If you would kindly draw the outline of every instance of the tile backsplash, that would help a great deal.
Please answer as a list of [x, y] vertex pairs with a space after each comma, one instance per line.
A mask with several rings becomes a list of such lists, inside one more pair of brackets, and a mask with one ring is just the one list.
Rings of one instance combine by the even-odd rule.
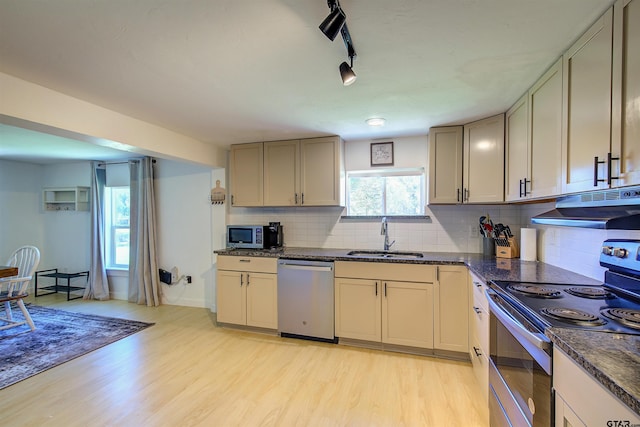
[[[599, 253], [602, 242], [609, 238], [631, 238], [640, 239], [640, 231], [616, 230], [597, 230], [581, 228], [532, 225], [530, 220], [533, 215], [553, 209], [555, 203], [538, 203], [519, 205], [446, 205], [428, 206], [425, 214], [429, 216], [430, 220], [410, 220], [389, 218], [389, 240], [395, 242], [391, 250], [409, 250], [433, 252], [458, 252], [481, 253], [481, 240], [478, 227], [478, 217], [488, 214], [494, 223], [509, 225], [518, 239], [521, 227], [537, 228], [538, 260], [599, 280], [603, 277], [604, 269], [599, 266]], [[272, 221], [279, 221], [283, 224], [285, 245], [291, 247], [309, 247], [355, 249], [382, 249], [384, 238], [380, 233], [381, 225], [379, 220], [359, 220], [342, 218], [343, 208], [304, 208], [230, 208], [227, 218], [227, 224], [266, 224]]]

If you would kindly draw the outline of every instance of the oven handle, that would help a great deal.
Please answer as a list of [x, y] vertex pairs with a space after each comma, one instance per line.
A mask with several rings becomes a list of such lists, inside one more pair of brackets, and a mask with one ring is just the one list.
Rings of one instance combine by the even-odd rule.
[[546, 351], [550, 349], [550, 340], [543, 334], [539, 333], [535, 333], [526, 329], [524, 326], [517, 322], [514, 318], [501, 308], [499, 303], [494, 300], [502, 298], [496, 292], [490, 289], [486, 289], [485, 291], [489, 304], [491, 312], [493, 312], [497, 319], [515, 336], [521, 336], [537, 348]]

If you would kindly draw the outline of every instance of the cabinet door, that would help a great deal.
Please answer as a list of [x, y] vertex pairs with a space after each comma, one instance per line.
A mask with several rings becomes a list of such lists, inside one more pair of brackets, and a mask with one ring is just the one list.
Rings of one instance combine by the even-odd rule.
[[246, 324], [250, 326], [273, 329], [277, 329], [277, 275], [273, 274], [255, 273], [245, 273], [246, 289]]
[[423, 348], [433, 348], [433, 284], [426, 283], [382, 281], [382, 341], [385, 343]]
[[299, 204], [299, 183], [300, 179], [299, 162], [299, 141], [294, 140], [290, 141], [282, 141], [268, 142], [264, 143], [264, 206], [293, 206]]
[[231, 146], [229, 165], [230, 169], [231, 201], [233, 206], [263, 206], [263, 143], [252, 143], [250, 144], [240, 144]]
[[433, 318], [435, 323], [434, 340], [434, 348], [439, 349], [467, 353], [469, 348], [469, 299], [468, 268], [459, 266], [438, 266], [438, 279], [435, 285], [434, 306]]
[[525, 180], [530, 181], [529, 154], [529, 147], [528, 114], [529, 104], [527, 95], [525, 95], [512, 106], [510, 110], [506, 113], [505, 172], [505, 200], [510, 201], [518, 200], [525, 197], [523, 185]]
[[464, 166], [463, 181], [465, 190], [464, 201], [471, 203], [502, 202], [504, 198], [504, 114], [487, 118], [464, 126]]
[[563, 399], [559, 393], [556, 393], [555, 398], [555, 425], [559, 427], [587, 427], [586, 425]]
[[312, 206], [339, 206], [341, 202], [341, 192], [340, 188], [342, 168], [341, 163], [341, 155], [342, 145], [339, 137], [329, 137], [303, 140], [300, 143], [300, 185], [301, 197], [300, 204]]
[[380, 342], [381, 338], [381, 281], [358, 279], [335, 278], [335, 325], [337, 337]]
[[530, 176], [531, 181], [527, 186], [527, 192], [530, 197], [537, 198], [560, 195], [562, 191], [562, 82], [562, 59], [559, 59], [536, 83], [529, 91], [530, 117]]
[[462, 126], [455, 126], [453, 127], [434, 127], [429, 130], [429, 185], [428, 204], [441, 204], [462, 203], [462, 166], [463, 130]]
[[[605, 160], [610, 149], [611, 137], [612, 15], [611, 8], [563, 55], [563, 71], [566, 84], [563, 107], [563, 127], [566, 132], [563, 138], [563, 193], [569, 193], [594, 189], [594, 169], [597, 169], [599, 179], [605, 178], [607, 165], [594, 166], [594, 157]], [[607, 188], [606, 182], [598, 184], [597, 188]]]
[[613, 84], [612, 152], [614, 157], [620, 157], [620, 161], [613, 161], [612, 175], [620, 178], [612, 181], [612, 185], [617, 186], [640, 185], [640, 151], [639, 147], [640, 135], [640, 76], [640, 0], [618, 0], [614, 7], [615, 14], [614, 31], [614, 69], [612, 78]]
[[244, 281], [244, 273], [233, 271], [219, 270], [217, 274], [217, 281], [216, 285], [217, 293], [217, 322], [242, 325], [246, 325], [246, 289]]

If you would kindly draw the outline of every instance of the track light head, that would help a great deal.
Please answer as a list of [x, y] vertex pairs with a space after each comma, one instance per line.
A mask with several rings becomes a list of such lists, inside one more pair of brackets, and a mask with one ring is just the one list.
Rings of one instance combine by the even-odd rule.
[[340, 64], [339, 68], [342, 81], [344, 86], [348, 86], [355, 82], [357, 77], [351, 66], [345, 61]]
[[330, 13], [320, 25], [319, 28], [332, 42], [336, 38], [342, 27], [346, 21], [346, 17], [343, 11], [338, 6], [334, 6]]

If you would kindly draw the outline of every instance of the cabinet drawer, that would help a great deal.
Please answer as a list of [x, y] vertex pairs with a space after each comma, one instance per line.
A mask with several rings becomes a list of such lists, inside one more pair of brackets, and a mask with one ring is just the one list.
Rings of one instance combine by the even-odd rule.
[[484, 308], [487, 313], [489, 311], [488, 302], [485, 294], [486, 286], [485, 282], [480, 279], [476, 274], [470, 273], [473, 299], [472, 300], [472, 305]]
[[225, 270], [249, 272], [277, 273], [277, 258], [259, 257], [225, 256], [218, 256], [217, 265], [218, 263], [218, 270]]
[[484, 403], [488, 403], [489, 385], [489, 363], [487, 354], [477, 340], [472, 340], [471, 343], [469, 352], [472, 363], [474, 374], [480, 386]]
[[477, 346], [478, 344], [485, 354], [489, 348], [489, 312], [482, 307], [480, 307], [474, 304], [471, 308], [470, 316], [471, 322], [471, 339], [477, 341]]
[[436, 267], [432, 265], [374, 262], [357, 262], [337, 261], [335, 264], [335, 276], [338, 277], [382, 280], [407, 281], [416, 282], [435, 282], [436, 276]]

